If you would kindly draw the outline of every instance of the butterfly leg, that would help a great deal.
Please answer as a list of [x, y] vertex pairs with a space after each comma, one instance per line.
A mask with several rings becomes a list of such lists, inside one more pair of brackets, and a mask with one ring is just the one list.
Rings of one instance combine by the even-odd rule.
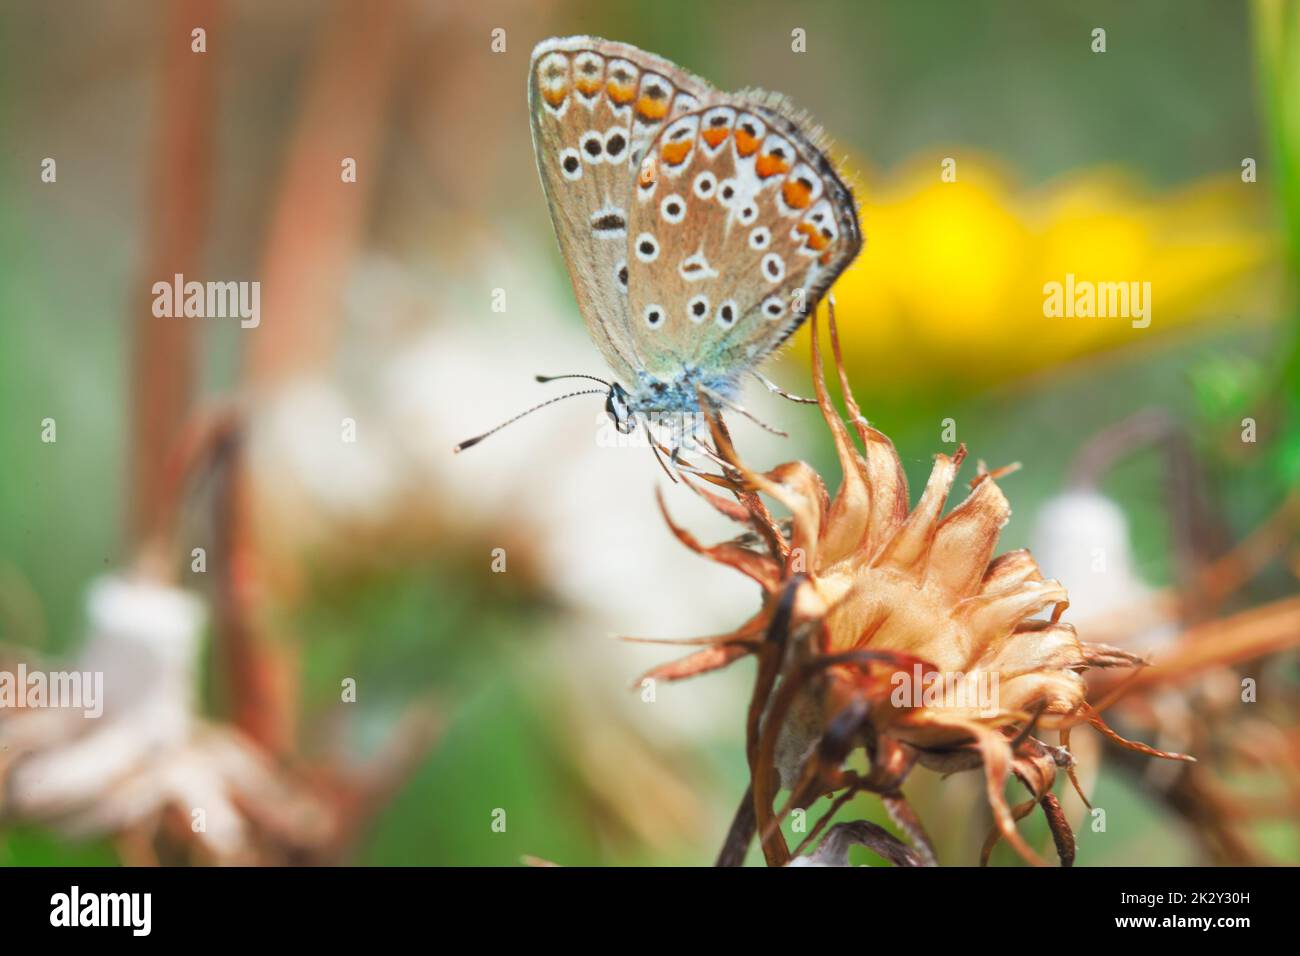
[[[664, 459], [664, 454], [666, 450], [662, 448], [651, 432], [648, 424], [643, 422], [643, 426], [651, 449], [657, 462], [673, 483], [680, 483], [680, 480]], [[677, 453], [674, 449], [673, 456]], [[672, 464], [676, 465], [675, 459]]]
[[721, 468], [722, 474], [714, 474], [693, 466], [681, 459], [681, 447], [674, 449], [674, 460], [682, 472], [694, 475], [712, 484], [730, 491], [734, 492], [742, 480], [730, 463], [705, 443], [693, 438], [690, 443], [694, 452], [702, 455]]
[[[666, 446], [654, 435], [648, 422], [643, 419], [643, 426], [652, 450], [658, 462], [674, 483], [681, 482], [677, 474], [685, 473], [711, 480], [715, 477], [701, 470], [681, 457], [683, 446], [680, 434], [675, 435], [671, 447]], [[664, 455], [668, 458], [666, 463]]]
[[734, 470], [733, 466], [713, 449], [702, 442], [694, 442], [694, 450], [722, 468]]
[[710, 477], [707, 473], [692, 464], [681, 457], [682, 449], [681, 445], [672, 449], [671, 456], [671, 462], [674, 468], [682, 472], [700, 477]]
[[789, 437], [788, 433], [767, 424], [759, 419], [743, 407], [714, 392], [706, 391], [707, 395], [716, 403], [729, 409], [749, 419], [765, 430], [781, 437]]

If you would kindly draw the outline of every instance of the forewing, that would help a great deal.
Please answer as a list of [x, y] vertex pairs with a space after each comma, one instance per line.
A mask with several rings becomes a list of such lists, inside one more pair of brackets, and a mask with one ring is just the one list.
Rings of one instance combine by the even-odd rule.
[[529, 96], [534, 148], [557, 239], [572, 280], [578, 305], [592, 337], [618, 376], [631, 382], [644, 361], [628, 328], [628, 224], [637, 170], [646, 147], [674, 116], [697, 109], [713, 90], [705, 83], [667, 61], [630, 46], [587, 36], [547, 40], [534, 49], [530, 67]]

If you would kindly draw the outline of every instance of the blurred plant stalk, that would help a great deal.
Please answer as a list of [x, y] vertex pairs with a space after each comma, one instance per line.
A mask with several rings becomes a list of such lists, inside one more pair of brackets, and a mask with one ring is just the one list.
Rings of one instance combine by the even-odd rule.
[[220, 0], [178, 0], [165, 20], [158, 123], [155, 135], [154, 201], [150, 212], [146, 259], [138, 296], [132, 303], [131, 331], [133, 347], [130, 474], [128, 502], [130, 537], [137, 546], [164, 547], [155, 540], [166, 532], [162, 525], [170, 511], [168, 464], [190, 411], [195, 389], [195, 344], [198, 325], [186, 320], [159, 320], [150, 309], [152, 283], [161, 277], [200, 272], [212, 201], [212, 170], [218, 109], [216, 84], [219, 43], [211, 42], [211, 51], [198, 56], [191, 50], [190, 34], [197, 24], [207, 30], [211, 41], [220, 14]]
[[1287, 258], [1292, 334], [1289, 353], [1280, 375], [1281, 399], [1285, 415], [1281, 445], [1280, 464], [1282, 481], [1293, 487], [1300, 479], [1300, 4], [1291, 0], [1256, 0], [1253, 7], [1255, 45], [1263, 112], [1268, 124], [1277, 173], [1273, 180], [1280, 207], [1287, 240]]
[[1293, 280], [1300, 272], [1300, 4], [1290, 0], [1256, 0], [1253, 7], [1256, 54], [1264, 112], [1271, 132], [1277, 175], [1273, 177], [1281, 205], [1288, 238], [1290, 274]]
[[[303, 106], [289, 149], [259, 271], [265, 290], [265, 323], [247, 340], [245, 375], [253, 405], [298, 379], [327, 369], [337, 356], [344, 286], [361, 245], [377, 160], [395, 79], [399, 47], [411, 9], [406, 0], [382, 0], [367, 5], [340, 3], [332, 11], [307, 82]], [[228, 671], [228, 693], [235, 723], [273, 752], [289, 753], [297, 742], [300, 654], [292, 637], [271, 634], [265, 623], [267, 594], [296, 573], [266, 560], [256, 481], [250, 479], [242, 456], [236, 473], [229, 476], [224, 511], [228, 585], [218, 601], [217, 618]], [[360, 172], [355, 183], [342, 182], [340, 162], [346, 157], [354, 159]]]

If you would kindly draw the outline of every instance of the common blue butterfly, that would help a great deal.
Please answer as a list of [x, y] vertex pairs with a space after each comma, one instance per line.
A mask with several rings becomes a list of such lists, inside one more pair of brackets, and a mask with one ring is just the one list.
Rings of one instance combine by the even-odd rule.
[[[538, 378], [589, 378], [605, 387], [572, 394], [606, 393], [606, 410], [621, 433], [670, 418], [699, 420], [702, 397], [711, 410], [734, 408], [743, 376], [751, 373], [779, 392], [756, 368], [801, 325], [860, 249], [862, 241], [854, 198], [820, 145], [820, 133], [779, 94], [721, 92], [671, 62], [630, 45], [591, 37], [546, 39], [532, 51], [528, 97], [534, 150], [557, 237], [587, 329], [614, 373], [613, 381], [582, 375]], [[522, 416], [457, 446], [460, 452]]]

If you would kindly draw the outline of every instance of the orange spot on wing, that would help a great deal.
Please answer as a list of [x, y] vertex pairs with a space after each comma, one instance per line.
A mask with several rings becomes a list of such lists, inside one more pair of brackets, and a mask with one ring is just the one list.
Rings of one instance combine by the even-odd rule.
[[740, 156], [745, 157], [749, 156], [756, 152], [760, 145], [758, 139], [750, 135], [743, 128], [737, 128], [735, 132], [736, 148]]
[[767, 178], [771, 176], [788, 172], [790, 167], [788, 163], [771, 155], [765, 155], [758, 158], [755, 169], [759, 178]]
[[792, 208], [799, 209], [807, 208], [811, 204], [812, 196], [811, 190], [797, 179], [791, 179], [783, 182], [782, 192], [785, 203]]
[[809, 248], [815, 251], [823, 251], [829, 244], [829, 240], [819, 232], [816, 226], [809, 222], [805, 221], [798, 224], [796, 231], [806, 237], [806, 243]]
[[567, 96], [567, 87], [561, 85], [554, 87], [544, 87], [541, 94], [548, 104], [554, 108], [558, 108], [565, 100]]
[[575, 83], [577, 90], [585, 96], [592, 96], [599, 92], [602, 86], [601, 80], [597, 77], [579, 77]]
[[689, 155], [694, 145], [693, 141], [688, 139], [680, 141], [667, 143], [662, 147], [660, 155], [664, 162], [672, 166], [680, 165]]
[[669, 108], [668, 99], [657, 99], [647, 96], [641, 96], [637, 102], [636, 110], [638, 117], [647, 122], [654, 122], [662, 119], [667, 115]]
[[725, 127], [716, 127], [704, 130], [701, 135], [710, 148], [716, 148], [726, 139], [730, 131]]
[[616, 105], [623, 106], [632, 102], [635, 97], [635, 86], [631, 83], [621, 84], [616, 81], [611, 79], [607, 85], [608, 96]]

